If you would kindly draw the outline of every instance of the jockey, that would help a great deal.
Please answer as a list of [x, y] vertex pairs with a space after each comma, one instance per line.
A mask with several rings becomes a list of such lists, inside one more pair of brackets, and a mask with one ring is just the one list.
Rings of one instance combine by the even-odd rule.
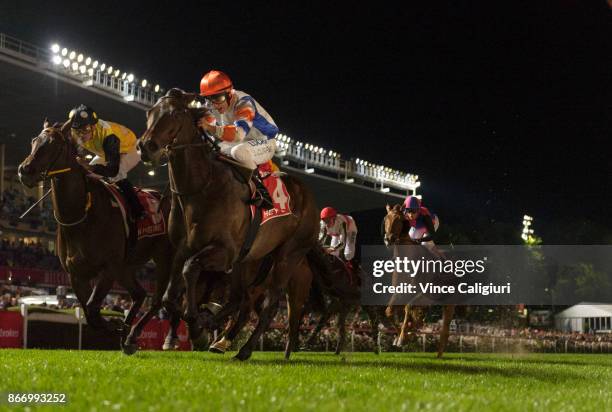
[[145, 211], [138, 199], [133, 186], [127, 178], [127, 173], [139, 163], [141, 158], [136, 146], [137, 138], [131, 130], [119, 124], [99, 119], [95, 111], [91, 107], [80, 105], [70, 111], [69, 116], [71, 120], [71, 134], [77, 144], [95, 155], [93, 159], [89, 164], [80, 162], [85, 168], [98, 175], [106, 178], [109, 182], [114, 183], [119, 187], [129, 204], [134, 220], [145, 217]]
[[353, 218], [348, 215], [338, 214], [336, 210], [332, 207], [325, 207], [320, 213], [321, 221], [320, 225], [319, 242], [325, 244], [327, 237], [331, 237], [330, 247], [326, 249], [326, 252], [335, 256], [341, 257], [341, 249], [343, 249], [343, 256], [352, 270], [352, 260], [355, 254], [355, 247], [357, 232], [357, 227]]
[[[278, 132], [278, 128], [272, 118], [258, 102], [245, 92], [234, 89], [231, 79], [224, 73], [216, 70], [212, 70], [204, 75], [200, 83], [200, 95], [206, 99], [206, 106], [212, 110], [198, 121], [198, 126], [209, 134], [222, 141], [219, 145], [221, 152], [232, 157], [248, 169], [255, 170], [260, 165], [269, 164], [276, 150], [276, 142], [275, 137]], [[262, 197], [263, 202], [273, 207], [272, 201], [267, 190], [259, 178], [258, 173], [254, 173], [254, 180]]]
[[415, 196], [407, 196], [403, 204], [402, 209], [408, 225], [409, 229], [408, 233], [411, 239], [427, 248], [433, 254], [439, 257], [444, 257], [436, 246], [433, 239], [439, 226], [439, 220], [436, 214], [432, 213], [421, 204], [421, 200]]

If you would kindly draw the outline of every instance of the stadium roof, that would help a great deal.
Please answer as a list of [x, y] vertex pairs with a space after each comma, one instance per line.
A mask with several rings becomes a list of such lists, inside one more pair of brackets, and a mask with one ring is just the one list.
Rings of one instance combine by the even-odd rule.
[[600, 303], [594, 303], [582, 302], [563, 311], [556, 315], [557, 318], [576, 318], [599, 317], [608, 317], [612, 316], [612, 304]]

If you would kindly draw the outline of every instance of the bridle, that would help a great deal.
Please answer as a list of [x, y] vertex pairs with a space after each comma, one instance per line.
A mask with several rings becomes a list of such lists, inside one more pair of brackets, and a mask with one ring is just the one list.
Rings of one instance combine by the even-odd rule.
[[[208, 168], [208, 175], [209, 177], [204, 185], [200, 188], [196, 190], [185, 192], [178, 190], [170, 162], [170, 153], [175, 151], [195, 149], [202, 150], [202, 154], [205, 156], [208, 154], [205, 148], [211, 145], [205, 141], [176, 144], [178, 135], [183, 131], [184, 122], [182, 122], [168, 144], [162, 149], [165, 153], [168, 159], [168, 164], [169, 188], [172, 193], [180, 197], [192, 196], [204, 192], [211, 182], [210, 176], [212, 172], [212, 163], [209, 161]], [[154, 122], [150, 129], [154, 129], [163, 117], [169, 115], [176, 119], [180, 116], [187, 115], [192, 119], [189, 113], [189, 109], [186, 107], [182, 109], [178, 109], [174, 108], [170, 111], [159, 116]], [[160, 100], [164, 99], [177, 98], [176, 96], [162, 96]]]
[[[41, 180], [45, 181], [58, 175], [72, 171], [72, 167], [57, 169], [53, 169], [53, 168], [60, 158], [61, 155], [65, 153], [68, 158], [70, 155], [69, 147], [71, 142], [66, 141], [62, 133], [59, 133], [63, 143], [57, 151], [57, 153], [49, 164], [45, 171], [41, 173]], [[91, 206], [91, 193], [87, 191], [87, 199], [83, 216], [74, 222], [67, 223], [60, 220], [57, 215], [55, 210], [53, 210], [53, 214], [54, 218], [59, 225], [65, 227], [70, 227], [75, 226], [85, 221], [88, 215], [88, 211]], [[47, 129], [46, 128], [43, 132], [47, 138], [48, 136], [46, 133]]]

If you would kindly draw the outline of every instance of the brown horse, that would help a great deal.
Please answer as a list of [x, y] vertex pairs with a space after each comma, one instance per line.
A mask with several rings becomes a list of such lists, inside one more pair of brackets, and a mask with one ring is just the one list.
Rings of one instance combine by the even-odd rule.
[[311, 281], [310, 272], [305, 269], [305, 256], [317, 243], [319, 218], [312, 194], [301, 182], [291, 176], [284, 176], [283, 180], [290, 195], [291, 215], [276, 218], [262, 226], [248, 251], [243, 249], [251, 221], [249, 206], [252, 190], [237, 170], [226, 162], [219, 161], [211, 144], [203, 140], [196, 123], [202, 112], [188, 106], [197, 96], [173, 88], [147, 112], [147, 129], [140, 141], [141, 151], [155, 163], [163, 152], [167, 155], [170, 186], [173, 193], [173, 203], [170, 223], [171, 237], [179, 242], [179, 255], [185, 259], [183, 274], [186, 286], [188, 306], [185, 315], [192, 332], [201, 329], [195, 296], [195, 287], [201, 271], [231, 271], [232, 292], [230, 302], [221, 314], [226, 315], [239, 307], [243, 320], [252, 306], [246, 296], [249, 286], [262, 283], [258, 276], [264, 257], [271, 256], [273, 263], [266, 282], [267, 287], [257, 327], [246, 344], [241, 348], [236, 358], [242, 360], [248, 359], [258, 338], [269, 325], [283, 291], [288, 293], [289, 319], [289, 339], [284, 354], [288, 358], [297, 341], [299, 324]]
[[[30, 187], [47, 178], [51, 180], [53, 212], [58, 225], [57, 238], [58, 256], [63, 267], [69, 274], [72, 286], [85, 313], [88, 324], [95, 328], [105, 328], [111, 332], [126, 335], [121, 347], [126, 354], [133, 354], [137, 349], [137, 339], [146, 323], [161, 308], [161, 297], [168, 283], [173, 263], [174, 252], [167, 235], [146, 238], [137, 241], [129, 254], [123, 219], [120, 210], [112, 205], [114, 199], [100, 180], [91, 176], [76, 160], [76, 148], [70, 139], [70, 121], [52, 126], [45, 120], [43, 131], [33, 139], [31, 153], [19, 166], [18, 171], [21, 182]], [[103, 319], [100, 313], [101, 304], [115, 281], [123, 286], [134, 301], [122, 325], [116, 325]], [[151, 259], [156, 263], [156, 290], [150, 310], [132, 326], [133, 321], [147, 294], [135, 277], [136, 271]], [[170, 201], [161, 201], [161, 210], [168, 217]], [[172, 324], [178, 326], [179, 313], [171, 313]], [[90, 282], [95, 278], [93, 290]], [[174, 267], [175, 272], [181, 267]]]
[[[360, 306], [361, 295], [360, 290], [360, 277], [365, 276], [360, 267], [358, 274], [349, 274], [349, 270], [344, 262], [336, 256], [326, 254], [321, 250], [308, 253], [308, 262], [315, 275], [309, 303], [313, 310], [322, 314], [306, 342], [305, 347], [312, 346], [321, 330], [333, 315], [337, 314], [338, 341], [335, 352], [336, 356], [343, 350], [346, 339], [346, 320], [349, 313], [361, 307], [367, 314], [370, 321], [371, 330], [374, 335], [379, 334], [378, 325], [382, 322], [387, 328], [397, 329], [385, 315], [383, 306]], [[374, 352], [378, 354], [379, 350], [376, 344]], [[330, 302], [329, 306], [325, 301], [326, 296]]]
[[[420, 246], [409, 237], [407, 232], [403, 230], [405, 219], [400, 205], [391, 206], [387, 205], [387, 214], [384, 219], [384, 242], [393, 249], [394, 255], [398, 254], [396, 245], [414, 245], [415, 247], [408, 249], [409, 253], [413, 254], [412, 259], [415, 260], [423, 256], [428, 256], [429, 252], [425, 248]], [[404, 318], [400, 332], [395, 342], [396, 346], [401, 346], [409, 329], [416, 329], [422, 322], [423, 307], [411, 305], [404, 305]], [[450, 324], [455, 310], [455, 305], [443, 305], [443, 319], [437, 356], [441, 358], [448, 341]], [[387, 311], [387, 316], [391, 315], [396, 295], [394, 295], [388, 304]]]

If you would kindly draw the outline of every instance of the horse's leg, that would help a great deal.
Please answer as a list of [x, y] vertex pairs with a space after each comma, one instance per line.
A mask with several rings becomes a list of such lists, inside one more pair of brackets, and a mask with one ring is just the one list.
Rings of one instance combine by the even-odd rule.
[[75, 293], [86, 318], [87, 318], [87, 302], [92, 293], [92, 288], [88, 279], [84, 278], [74, 271], [70, 272], [70, 281], [73, 289]]
[[126, 289], [132, 300], [132, 304], [124, 321], [127, 327], [131, 329], [133, 321], [138, 313], [147, 295], [146, 291], [135, 278], [135, 273], [138, 268], [134, 266], [130, 266], [123, 269], [123, 273], [118, 279], [118, 283]]
[[208, 351], [219, 354], [224, 354], [229, 348], [232, 342], [248, 321], [251, 310], [251, 306], [249, 300], [245, 298], [238, 312], [238, 315], [235, 321], [226, 331], [226, 333], [221, 335], [210, 347]]
[[180, 325], [181, 318], [178, 312], [169, 313], [169, 329], [163, 343], [162, 350], [166, 351], [171, 350], [175, 350], [179, 348], [179, 344], [178, 329]]
[[[130, 268], [124, 272], [125, 276], [120, 283], [128, 290], [134, 302], [126, 319], [126, 325], [131, 329], [125, 340], [123, 348], [124, 353], [129, 355], [135, 353], [137, 349], [137, 339], [140, 335], [143, 329], [152, 317], [158, 312], [162, 305], [162, 296], [166, 290], [170, 280], [170, 275], [172, 263], [170, 258], [163, 249], [154, 260], [156, 265], [155, 272], [156, 286], [150, 309], [132, 326], [132, 322], [146, 296], [146, 292], [135, 278], [134, 274], [136, 268]], [[176, 316], [178, 312], [171, 314]]]
[[299, 266], [294, 271], [288, 284], [288, 306], [289, 332], [285, 352], [285, 359], [289, 359], [291, 352], [296, 349], [299, 342], [299, 327], [303, 314], [303, 309], [309, 293], [312, 280], [312, 273], [307, 265], [306, 260], [303, 260]]
[[249, 291], [245, 291], [243, 285], [248, 283], [249, 276], [255, 271], [259, 269], [260, 261], [253, 261], [243, 264], [235, 265], [231, 275], [230, 300], [217, 315], [214, 316], [213, 321], [215, 325], [222, 319], [228, 316], [237, 314], [235, 321], [231, 326], [226, 328], [222, 334], [210, 347], [209, 351], [222, 354], [228, 350], [232, 342], [248, 321], [252, 306], [252, 302], [262, 296], [259, 292], [260, 288], [254, 288], [250, 291], [253, 296], [249, 296]]
[[332, 314], [328, 307], [325, 307], [316, 325], [305, 344], [306, 347], [314, 346], [316, 338], [319, 334], [322, 329], [328, 322]]
[[95, 328], [105, 328], [113, 332], [118, 332], [117, 328], [111, 328], [111, 324], [103, 319], [100, 314], [101, 304], [104, 298], [106, 297], [112, 286], [114, 281], [113, 277], [108, 275], [110, 273], [109, 269], [102, 272], [100, 279], [98, 279], [88, 300], [86, 306], [86, 315], [88, 324]]
[[442, 357], [446, 346], [448, 341], [449, 333], [449, 326], [454, 314], [455, 309], [455, 305], [444, 305], [443, 308], [443, 322], [442, 329], [440, 335], [440, 340], [439, 344], [437, 357], [440, 358]]
[[203, 327], [198, 320], [197, 295], [197, 285], [200, 274], [203, 270], [202, 266], [197, 257], [204, 251], [202, 251], [191, 257], [185, 261], [182, 272], [185, 283], [186, 291], [187, 306], [184, 317], [188, 324], [190, 337], [192, 340], [196, 340], [201, 334], [203, 330]]
[[378, 336], [380, 332], [378, 328], [379, 322], [378, 316], [375, 309], [370, 306], [363, 306], [363, 308], [366, 312], [369, 318], [373, 337], [374, 337], [375, 341], [375, 346], [374, 353], [379, 355]]
[[412, 307], [408, 304], [404, 306], [404, 316], [400, 331], [400, 332], [395, 343], [396, 348], [397, 347], [401, 347], [406, 336], [406, 331], [408, 327], [408, 324], [410, 320], [411, 308]]
[[344, 306], [339, 309], [338, 315], [338, 335], [339, 333], [335, 354], [338, 356], [344, 347], [346, 339], [346, 320], [349, 310], [349, 306]]
[[259, 314], [259, 319], [256, 327], [246, 343], [241, 347], [238, 353], [234, 358], [243, 361], [249, 359], [252, 353], [254, 347], [262, 334], [268, 327], [278, 310], [280, 297], [280, 291], [275, 288], [267, 291], [267, 299], [264, 299], [261, 310]]
[[159, 296], [157, 296], [157, 301], [153, 302], [149, 310], [133, 326], [132, 324], [142, 305], [147, 295], [145, 290], [136, 279], [134, 274], [136, 269], [132, 267], [124, 269], [124, 276], [119, 282], [129, 293], [132, 300], [132, 304], [128, 313], [124, 321], [126, 331], [126, 335], [125, 339], [122, 343], [122, 349], [125, 354], [130, 355], [135, 353], [138, 348], [137, 343], [137, 339], [145, 325], [153, 315], [161, 307]]
[[162, 305], [171, 317], [175, 314], [179, 314], [180, 310], [180, 299], [184, 286], [184, 281], [181, 273], [185, 260], [181, 251], [177, 251], [171, 265], [169, 280], [162, 298]]

